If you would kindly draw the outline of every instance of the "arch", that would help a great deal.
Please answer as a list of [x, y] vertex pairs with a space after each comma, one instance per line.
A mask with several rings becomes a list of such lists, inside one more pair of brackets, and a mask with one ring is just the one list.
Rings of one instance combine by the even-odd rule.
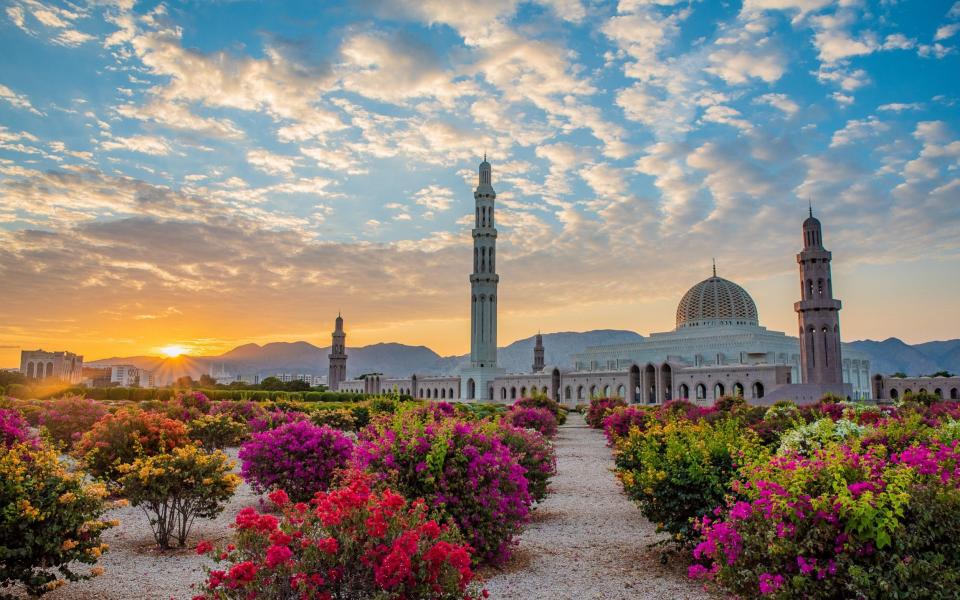
[[53, 362], [48, 362], [46, 366], [46, 372], [45, 377], [49, 378], [53, 376], [53, 369], [54, 367]]
[[807, 299], [812, 299], [813, 297], [813, 283], [812, 279], [807, 279], [806, 284], [807, 284], [806, 295]]
[[752, 389], [752, 397], [758, 399], [763, 398], [765, 393], [764, 386], [761, 382], [758, 381], [753, 384]]
[[744, 391], [744, 387], [740, 382], [736, 382], [733, 387], [733, 395], [736, 397], [743, 398], [745, 395]]
[[511, 387], [510, 390], [510, 399], [516, 399], [517, 396], [516, 387]]
[[817, 293], [818, 297], [823, 297], [824, 293], [824, 281], [821, 277], [817, 281]]
[[577, 399], [580, 400], [584, 399], [584, 387], [583, 385], [579, 385], [577, 389]]
[[603, 388], [603, 396], [606, 397], [610, 397], [610, 386], [608, 385], [604, 385]]
[[448, 398], [453, 399], [454, 397], [454, 389], [455, 388], [451, 387], [448, 390]]
[[926, 394], [927, 392], [927, 390], [925, 388], [921, 387], [918, 393], [922, 394]]
[[567, 385], [564, 389], [564, 399], [568, 400], [572, 399], [572, 393], [571, 386]]
[[492, 386], [488, 388], [488, 398], [491, 400], [495, 399], [494, 398], [494, 389]]
[[678, 391], [679, 399], [684, 400], [689, 400], [689, 386], [685, 383], [678, 386]]
[[441, 388], [440, 393], [440, 398], [442, 399], [446, 399], [446, 390], [445, 388]]
[[34, 377], [34, 364], [33, 362], [29, 362], [27, 366], [26, 378], [31, 379]]
[[523, 398], [527, 397], [527, 388], [524, 386], [522, 386], [520, 392], [520, 397]]
[[473, 400], [476, 396], [476, 384], [473, 378], [469, 378], [467, 381], [467, 399]]
[[942, 391], [941, 388], [937, 388], [934, 390], [934, 394], [940, 399], [944, 398], [943, 397]]
[[625, 388], [623, 384], [622, 384], [618, 386], [616, 395], [620, 398], [625, 398]]
[[507, 391], [506, 387], [502, 387], [501, 390], [501, 398], [502, 400], [506, 400], [507, 398]]
[[950, 399], [952, 400], [956, 400], [960, 399], [960, 395], [958, 395], [958, 388], [952, 388], [950, 391]]
[[713, 391], [713, 399], [716, 400], [724, 396], [725, 388], [721, 382], [717, 382], [714, 386]]
[[656, 403], [656, 368], [651, 364], [647, 364], [644, 370], [644, 394], [646, 402], [650, 404]]
[[541, 394], [546, 395], [548, 391], [547, 386], [542, 386], [541, 393]]
[[698, 383], [695, 389], [696, 393], [695, 399], [699, 400], [706, 400], [706, 386], [702, 383]]
[[672, 400], [672, 389], [673, 385], [672, 368], [668, 363], [663, 363], [660, 369], [661, 387], [660, 385], [663, 402], [668, 402]]
[[596, 385], [591, 385], [589, 389], [590, 398], [592, 398], [596, 397]]
[[424, 389], [421, 388], [419, 391], [419, 395], [418, 393], [419, 398], [424, 398]]
[[[555, 368], [551, 372], [551, 398], [559, 402], [561, 398], [560, 397], [561, 375], [559, 369]], [[569, 400], [569, 394], [568, 397]]]
[[890, 398], [894, 400], [898, 399], [899, 395], [899, 394], [898, 390], [894, 388], [890, 390]]
[[815, 328], [810, 325], [808, 332], [806, 345], [808, 368], [812, 369], [816, 366], [815, 355], [815, 343], [814, 339], [815, 335]]
[[635, 364], [630, 367], [628, 374], [628, 387], [630, 390], [630, 397], [627, 399], [629, 403], [635, 403], [640, 401], [641, 393], [641, 375], [639, 366]]

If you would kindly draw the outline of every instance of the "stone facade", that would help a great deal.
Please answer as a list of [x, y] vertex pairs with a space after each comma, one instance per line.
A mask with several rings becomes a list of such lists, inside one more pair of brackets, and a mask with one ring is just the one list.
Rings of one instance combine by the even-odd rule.
[[922, 392], [933, 394], [943, 399], [960, 400], [960, 376], [940, 377], [906, 377], [902, 378], [885, 376], [878, 374], [873, 377], [873, 396], [876, 400], [892, 402], [899, 400], [908, 392], [916, 394]]
[[56, 351], [50, 352], [40, 349], [32, 351], [21, 351], [21, 357], [20, 372], [30, 381], [43, 381], [47, 380], [78, 384], [83, 381], [83, 357], [67, 351]]

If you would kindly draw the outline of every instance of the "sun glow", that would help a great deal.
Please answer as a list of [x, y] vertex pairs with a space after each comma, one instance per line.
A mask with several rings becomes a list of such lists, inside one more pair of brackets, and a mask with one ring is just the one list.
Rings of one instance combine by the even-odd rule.
[[185, 353], [187, 349], [182, 346], [178, 345], [169, 345], [164, 347], [160, 348], [160, 352], [165, 356], [170, 358], [174, 358], [179, 356]]

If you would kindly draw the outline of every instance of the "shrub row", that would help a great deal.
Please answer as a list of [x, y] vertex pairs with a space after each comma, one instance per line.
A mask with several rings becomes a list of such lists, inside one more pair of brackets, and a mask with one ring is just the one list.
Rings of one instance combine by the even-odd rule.
[[[357, 402], [369, 399], [371, 395], [348, 392], [315, 391], [299, 392], [256, 390], [239, 390], [199, 389], [208, 399], [215, 401], [227, 400], [280, 401], [317, 402]], [[41, 396], [45, 398], [64, 395], [76, 395], [97, 400], [120, 400], [143, 401], [154, 400], [167, 401], [176, 398], [178, 390], [167, 388], [142, 388], [120, 387], [98, 388], [73, 387], [68, 389], [52, 390]], [[14, 397], [29, 398], [34, 390], [22, 385], [21, 389], [10, 390], [9, 394]]]

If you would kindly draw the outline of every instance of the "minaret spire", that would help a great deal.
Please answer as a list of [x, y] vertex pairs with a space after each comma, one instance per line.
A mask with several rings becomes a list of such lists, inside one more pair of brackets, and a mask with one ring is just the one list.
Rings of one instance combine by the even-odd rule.
[[713, 265], [712, 268], [713, 273], [713, 277], [717, 277], [716, 264], [716, 260], [714, 257], [712, 260]]

